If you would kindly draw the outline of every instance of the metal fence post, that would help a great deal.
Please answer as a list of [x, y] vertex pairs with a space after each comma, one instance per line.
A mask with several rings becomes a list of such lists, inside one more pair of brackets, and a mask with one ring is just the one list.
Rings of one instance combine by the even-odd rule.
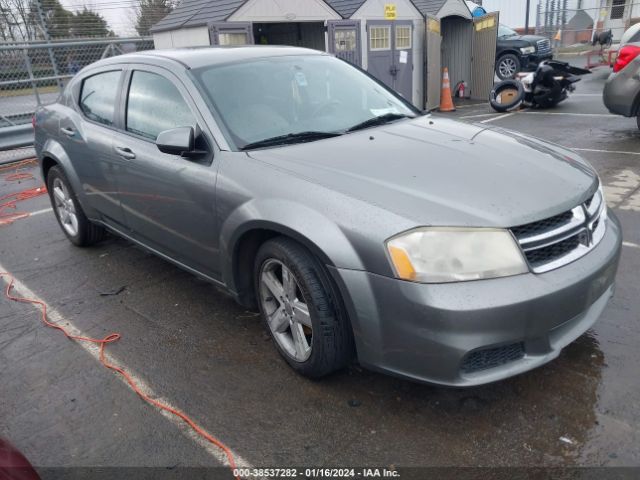
[[26, 67], [37, 102], [38, 105], [41, 105], [41, 100], [39, 94], [32, 67], [30, 59], [28, 53], [28, 49], [24, 49], [23, 52], [24, 53], [25, 67]]
[[[44, 19], [44, 15], [42, 7], [42, 0], [35, 0], [35, 5], [36, 5], [41, 27], [46, 43], [49, 44], [51, 43], [51, 39], [49, 33], [46, 23]], [[52, 48], [48, 48], [48, 52], [52, 65], [54, 76], [59, 77], [60, 74], [59, 71], [54, 53]], [[61, 80], [56, 81], [61, 92], [63, 88], [63, 84]]]

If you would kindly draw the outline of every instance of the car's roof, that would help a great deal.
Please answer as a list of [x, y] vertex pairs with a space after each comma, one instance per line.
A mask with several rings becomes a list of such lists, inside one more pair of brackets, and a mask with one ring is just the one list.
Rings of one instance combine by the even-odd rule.
[[98, 63], [102, 65], [116, 63], [135, 63], [139, 62], [166, 63], [167, 61], [180, 63], [187, 68], [196, 68], [240, 61], [295, 55], [328, 55], [324, 52], [305, 48], [282, 46], [236, 46], [234, 47], [202, 47], [154, 50], [132, 53], [106, 59]]

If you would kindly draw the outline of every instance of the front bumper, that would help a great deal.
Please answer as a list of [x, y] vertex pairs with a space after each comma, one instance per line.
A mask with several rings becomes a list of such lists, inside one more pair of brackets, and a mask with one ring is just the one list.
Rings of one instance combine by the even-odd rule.
[[343, 294], [354, 331], [359, 361], [365, 367], [423, 382], [462, 387], [478, 385], [500, 380], [535, 368], [556, 358], [564, 347], [576, 339], [592, 326], [601, 314], [613, 293], [622, 240], [620, 224], [611, 212], [605, 237], [591, 252], [573, 263], [544, 274], [528, 274], [504, 278], [480, 281], [430, 285], [402, 281], [361, 271], [330, 269]]
[[540, 54], [536, 53], [528, 55], [521, 55], [521, 67], [522, 71], [535, 70], [541, 61], [553, 59], [553, 54], [554, 53], [550, 52], [545, 54]]

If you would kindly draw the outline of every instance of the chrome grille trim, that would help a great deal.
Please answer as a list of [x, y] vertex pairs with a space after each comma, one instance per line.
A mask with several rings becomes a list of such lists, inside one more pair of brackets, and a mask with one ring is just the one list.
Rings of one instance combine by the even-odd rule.
[[[602, 239], [605, 233], [607, 220], [606, 205], [601, 188], [594, 195], [584, 203], [569, 211], [551, 218], [512, 228], [512, 233], [518, 242], [531, 270], [535, 273], [544, 273], [563, 266], [576, 260], [591, 251]], [[556, 219], [562, 219], [564, 223], [558, 223]], [[549, 224], [554, 226], [548, 229]]]
[[537, 49], [538, 53], [547, 53], [551, 51], [551, 44], [550, 40], [546, 39], [542, 39], [544, 40], [539, 40], [537, 43]]

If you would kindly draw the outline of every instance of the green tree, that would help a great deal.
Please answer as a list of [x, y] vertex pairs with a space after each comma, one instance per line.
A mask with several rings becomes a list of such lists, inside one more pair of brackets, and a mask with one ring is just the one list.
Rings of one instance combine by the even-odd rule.
[[110, 30], [107, 22], [100, 14], [89, 9], [85, 6], [82, 11], [79, 11], [74, 14], [70, 20], [70, 34], [74, 37], [99, 37], [114, 36], [113, 32]]
[[145, 36], [149, 35], [149, 30], [153, 25], [157, 23], [173, 10], [174, 6], [174, 2], [171, 0], [140, 0], [136, 9], [136, 30], [140, 36]]
[[30, 4], [30, 22], [38, 27], [36, 35], [39, 38], [44, 38], [44, 33], [41, 28], [43, 23], [47, 30], [50, 38], [67, 38], [71, 36], [71, 22], [74, 14], [63, 7], [59, 0], [40, 0], [43, 22], [41, 22], [40, 14], [35, 0]]

